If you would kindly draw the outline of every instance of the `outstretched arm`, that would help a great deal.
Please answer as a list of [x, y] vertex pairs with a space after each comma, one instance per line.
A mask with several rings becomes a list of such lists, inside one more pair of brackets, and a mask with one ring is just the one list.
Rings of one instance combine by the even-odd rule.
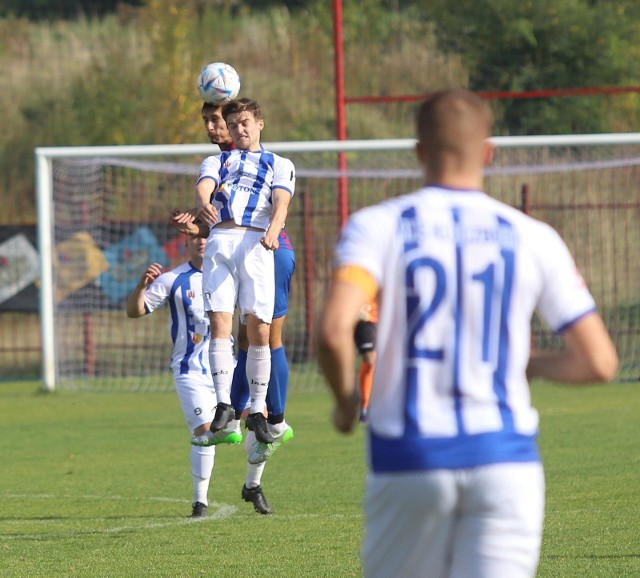
[[203, 223], [198, 219], [196, 219], [197, 209], [192, 209], [189, 211], [182, 211], [175, 209], [171, 211], [169, 218], [169, 225], [184, 234], [193, 237], [198, 237], [207, 238], [210, 230], [208, 226]]
[[145, 291], [151, 284], [162, 272], [162, 266], [157, 263], [152, 263], [147, 269], [134, 289], [129, 296], [127, 302], [127, 316], [130, 318], [137, 318], [146, 314], [145, 304], [144, 299]]
[[613, 343], [601, 318], [597, 313], [593, 312], [585, 316], [563, 333], [564, 350], [559, 352], [533, 352], [528, 365], [527, 374], [528, 378], [539, 377], [557, 382], [572, 383], [583, 383], [604, 382], [612, 380], [616, 373], [618, 366], [618, 357]]

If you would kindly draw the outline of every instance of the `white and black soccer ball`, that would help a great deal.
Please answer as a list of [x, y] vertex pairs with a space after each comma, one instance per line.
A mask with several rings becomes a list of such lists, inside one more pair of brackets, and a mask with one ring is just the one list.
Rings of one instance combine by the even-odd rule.
[[203, 100], [215, 105], [221, 105], [237, 97], [240, 89], [240, 78], [237, 72], [231, 65], [221, 62], [207, 64], [201, 71], [197, 80], [197, 86], [199, 93]]

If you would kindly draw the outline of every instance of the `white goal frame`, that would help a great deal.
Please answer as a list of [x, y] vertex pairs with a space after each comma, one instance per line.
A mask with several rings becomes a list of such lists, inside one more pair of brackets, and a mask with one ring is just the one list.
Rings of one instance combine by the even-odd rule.
[[[39, 309], [41, 324], [42, 360], [42, 388], [48, 392], [56, 389], [55, 315], [53, 256], [54, 256], [53, 187], [52, 160], [62, 158], [86, 158], [103, 156], [116, 157], [132, 156], [147, 157], [162, 155], [195, 155], [210, 156], [217, 148], [209, 144], [184, 144], [180, 145], [150, 145], [71, 147], [39, 147], [35, 149], [37, 220], [37, 229], [40, 263], [40, 284]], [[497, 148], [539, 147], [640, 144], [640, 133], [603, 134], [503, 137], [495, 137], [491, 139]], [[410, 150], [415, 146], [415, 139], [322, 141], [264, 143], [265, 148], [277, 153], [334, 152]]]

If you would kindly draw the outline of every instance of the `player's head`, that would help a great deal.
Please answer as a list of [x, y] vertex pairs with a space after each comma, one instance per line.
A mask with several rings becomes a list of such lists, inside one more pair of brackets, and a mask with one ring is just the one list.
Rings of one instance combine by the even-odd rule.
[[258, 150], [260, 146], [260, 134], [264, 126], [264, 120], [258, 103], [254, 100], [247, 98], [240, 98], [225, 104], [222, 108], [222, 115], [227, 124], [228, 129], [232, 139], [236, 147], [245, 150]]
[[486, 103], [474, 93], [460, 89], [450, 89], [435, 93], [420, 105], [416, 120], [416, 127], [418, 142], [417, 147], [418, 157], [427, 170], [428, 179], [438, 179], [442, 174], [477, 175], [491, 161], [493, 148], [488, 140], [492, 130], [492, 115]]
[[185, 245], [189, 259], [194, 266], [201, 269], [202, 268], [206, 239], [201, 237], [195, 237], [187, 236], [185, 239]]
[[232, 142], [226, 123], [222, 115], [222, 106], [204, 102], [202, 108], [202, 117], [208, 137], [211, 143], [219, 146], [222, 150], [226, 150]]

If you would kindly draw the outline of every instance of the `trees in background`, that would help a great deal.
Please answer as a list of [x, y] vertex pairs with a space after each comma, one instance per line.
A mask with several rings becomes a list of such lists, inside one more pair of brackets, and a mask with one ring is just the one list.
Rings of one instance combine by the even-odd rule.
[[87, 16], [92, 17], [101, 16], [115, 11], [119, 5], [141, 6], [146, 0], [3, 0], [0, 6], [0, 17], [25, 17], [35, 21], [43, 20], [75, 18], [79, 16]]
[[[454, 12], [446, 0], [429, 0], [422, 14], [434, 22], [439, 46], [447, 52], [462, 55], [469, 71], [469, 88], [478, 91], [525, 91], [547, 89], [629, 86], [640, 85], [640, 4], [631, 0], [458, 0]], [[637, 93], [609, 98], [603, 96], [550, 98], [538, 100], [504, 100], [499, 107], [499, 125], [504, 133], [517, 134], [582, 133], [637, 130], [638, 113], [640, 109], [640, 97]]]
[[[0, 133], [0, 192], [10, 189], [30, 197], [33, 177], [33, 149], [37, 146], [176, 143], [203, 141], [195, 79], [201, 67], [214, 60], [232, 63], [242, 75], [242, 95], [259, 99], [267, 116], [265, 141], [334, 139], [335, 125], [332, 4], [325, 0], [112, 0], [4, 0], [0, 6]], [[520, 91], [602, 86], [610, 87], [640, 85], [640, 4], [634, 0], [458, 0], [454, 11], [449, 0], [346, 0], [343, 5], [346, 96], [387, 96], [428, 93], [447, 86], [464, 86], [477, 91]], [[638, 93], [608, 97], [599, 96], [491, 101], [497, 116], [496, 135], [636, 131], [640, 125], [640, 98]], [[413, 103], [351, 104], [347, 112], [347, 138], [400, 138], [413, 136]], [[50, 19], [51, 14], [76, 16], [66, 21]]]

